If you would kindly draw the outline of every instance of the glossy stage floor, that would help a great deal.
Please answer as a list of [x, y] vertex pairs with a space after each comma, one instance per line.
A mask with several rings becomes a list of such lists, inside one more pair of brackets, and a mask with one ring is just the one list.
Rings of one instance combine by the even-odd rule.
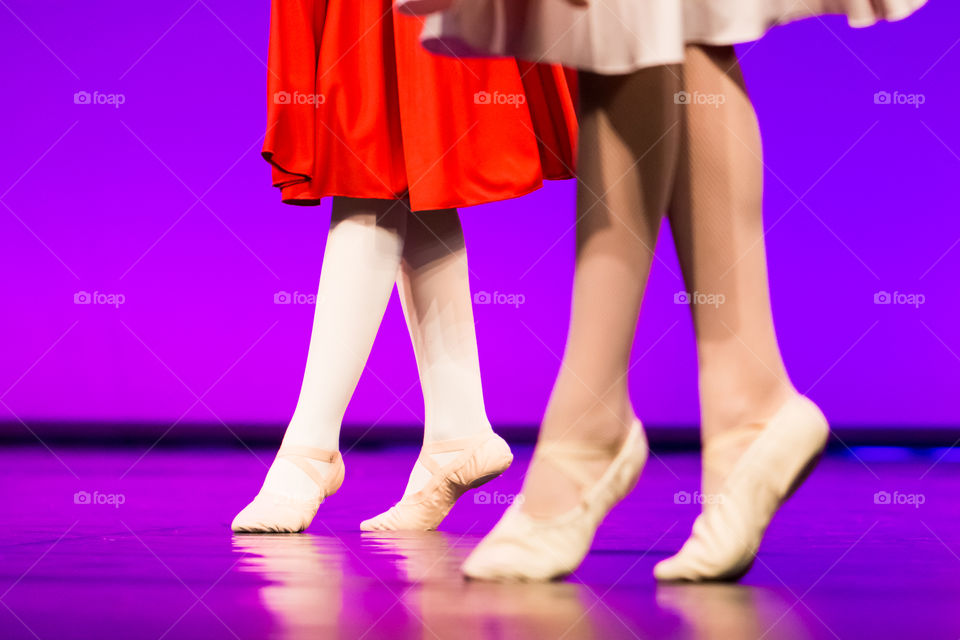
[[0, 638], [132, 638], [621, 638], [960, 638], [960, 522], [956, 507], [960, 490], [960, 450], [867, 448], [832, 452], [772, 524], [754, 569], [739, 585], [656, 585], [651, 576], [652, 565], [679, 547], [696, 515], [698, 460], [694, 452], [657, 452], [634, 493], [610, 515], [585, 563], [569, 580], [551, 584], [505, 585], [465, 582], [457, 568], [481, 534], [490, 528], [518, 487], [531, 450], [521, 447], [514, 467], [502, 478], [464, 498], [438, 532], [400, 535], [361, 534], [358, 521], [389, 506], [398, 496], [417, 451], [407, 447], [346, 452], [347, 479], [341, 492], [329, 500], [307, 534], [283, 536], [232, 536], [227, 527], [233, 515], [257, 489], [271, 452], [240, 449], [101, 449], [6, 447], [0, 454], [4, 532], [0, 547]]

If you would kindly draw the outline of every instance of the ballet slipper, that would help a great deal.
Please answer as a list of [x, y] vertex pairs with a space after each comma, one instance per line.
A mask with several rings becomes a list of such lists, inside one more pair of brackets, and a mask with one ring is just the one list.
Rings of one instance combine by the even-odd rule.
[[679, 552], [654, 566], [654, 575], [659, 581], [675, 581], [738, 580], [751, 568], [765, 531], [774, 514], [810, 473], [824, 450], [829, 432], [827, 421], [817, 406], [805, 397], [797, 395], [786, 402], [769, 421], [767, 425], [737, 461], [716, 500], [706, 505], [694, 523], [692, 533]]
[[463, 564], [462, 571], [468, 578], [490, 580], [546, 581], [566, 576], [578, 567], [588, 552], [598, 527], [609, 512], [635, 485], [647, 458], [649, 448], [638, 420], [631, 427], [617, 454], [599, 479], [587, 476], [579, 463], [589, 453], [571, 443], [551, 442], [539, 444], [535, 455], [544, 456], [581, 488], [580, 504], [562, 514], [549, 518], [536, 518], [522, 511], [522, 500], [514, 501], [494, 528], [480, 543]]
[[[340, 452], [302, 446], [281, 446], [275, 460], [285, 460], [295, 465], [315, 482], [317, 492], [315, 496], [305, 497], [286, 495], [262, 489], [251, 503], [236, 516], [231, 525], [233, 531], [239, 533], [299, 533], [309, 526], [323, 500], [337, 491], [344, 481], [345, 468]], [[322, 472], [313, 466], [309, 460], [328, 463], [329, 467]]]
[[[418, 462], [433, 474], [431, 478], [423, 488], [404, 497], [386, 512], [362, 522], [360, 528], [364, 531], [424, 531], [436, 529], [460, 497], [468, 490], [482, 485], [498, 476], [510, 466], [513, 456], [507, 443], [493, 432], [483, 435], [459, 439], [441, 441], [424, 444]], [[461, 452], [446, 465], [441, 466], [433, 459], [434, 454]]]

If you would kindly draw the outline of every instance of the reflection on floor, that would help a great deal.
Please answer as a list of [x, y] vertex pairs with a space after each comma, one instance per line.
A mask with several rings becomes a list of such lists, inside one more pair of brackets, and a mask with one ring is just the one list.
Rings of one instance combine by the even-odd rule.
[[517, 463], [504, 477], [465, 497], [438, 532], [401, 534], [360, 533], [360, 520], [389, 506], [398, 497], [417, 450], [410, 448], [346, 452], [347, 480], [342, 491], [329, 500], [306, 535], [232, 536], [227, 523], [257, 488], [272, 453], [246, 450], [78, 449], [9, 448], [0, 453], [5, 534], [0, 546], [0, 629], [1, 638], [565, 638], [878, 638], [891, 637], [954, 638], [960, 637], [960, 523], [954, 506], [960, 487], [960, 454], [947, 450], [859, 449], [830, 455], [772, 525], [754, 569], [740, 585], [656, 585], [650, 568], [681, 544], [697, 512], [697, 455], [666, 452], [652, 458], [636, 491], [608, 517], [585, 564], [569, 580], [552, 584], [501, 585], [463, 581], [457, 568], [482, 533], [489, 529], [518, 489], [530, 450], [519, 450]]

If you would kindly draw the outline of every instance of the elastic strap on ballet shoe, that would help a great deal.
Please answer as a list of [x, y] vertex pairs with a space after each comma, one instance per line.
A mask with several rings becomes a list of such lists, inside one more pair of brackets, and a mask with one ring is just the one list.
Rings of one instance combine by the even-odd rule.
[[334, 464], [341, 459], [340, 451], [331, 451], [307, 446], [289, 445], [282, 445], [277, 454], [277, 458], [283, 458], [296, 466], [315, 482], [322, 489], [325, 485], [328, 474], [324, 474], [317, 470], [308, 460], [312, 460], [325, 463]]
[[[484, 434], [484, 435], [426, 443], [422, 447], [418, 461], [435, 476], [441, 476], [456, 470], [465, 462], [481, 447], [492, 438], [497, 438], [495, 434]], [[433, 455], [453, 452], [461, 452], [453, 460], [442, 466], [433, 459]]]
[[614, 450], [608, 448], [590, 447], [589, 443], [565, 441], [547, 441], [538, 445], [533, 456], [543, 458], [560, 471], [583, 490], [588, 490], [600, 480], [588, 474], [583, 467], [583, 463], [591, 461], [600, 461], [609, 464], [615, 460], [626, 444], [630, 437], [629, 432], [627, 436], [618, 448]]
[[544, 459], [552, 466], [561, 472], [582, 491], [587, 490], [597, 482], [597, 478], [590, 475], [583, 469], [583, 462], [589, 459], [600, 459], [600, 450], [589, 452], [570, 443], [560, 442], [548, 442], [538, 446], [535, 452], [535, 456]]

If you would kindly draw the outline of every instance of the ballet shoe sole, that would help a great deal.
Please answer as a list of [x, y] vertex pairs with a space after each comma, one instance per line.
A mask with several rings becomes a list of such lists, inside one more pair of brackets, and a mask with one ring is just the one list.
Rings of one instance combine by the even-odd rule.
[[[497, 478], [503, 474], [512, 463], [512, 459], [503, 470], [485, 475], [478, 478], [467, 484], [453, 483], [456, 493], [454, 504], [460, 500], [468, 491], [478, 488]], [[450, 508], [445, 512], [441, 521], [447, 516], [454, 505], [452, 503]], [[440, 523], [439, 523], [430, 530], [435, 530]]]
[[[730, 571], [719, 576], [702, 578], [694, 578], [658, 579], [659, 582], [668, 583], [729, 583], [739, 581], [751, 570], [755, 563], [756, 555], [744, 567], [737, 567]], [[785, 496], [778, 510], [788, 501], [809, 477], [822, 459], [825, 451], [825, 445], [806, 462], [788, 488]]]
[[468, 484], [452, 483], [454, 489], [456, 494], [453, 503], [444, 513], [439, 522], [431, 528], [426, 530], [434, 532], [437, 528], [447, 516], [454, 506], [469, 490], [477, 488], [493, 480], [502, 475], [503, 471], [495, 473], [488, 474], [477, 479]]
[[[231, 530], [233, 534], [248, 535], [262, 535], [266, 534], [289, 535], [302, 533], [308, 529], [310, 522], [307, 525], [297, 529], [288, 529], [282, 530], [262, 528], [234, 528], [231, 524]], [[328, 500], [339, 488], [341, 484], [337, 484], [335, 489], [330, 493], [325, 495], [321, 500], [320, 504], [325, 504]], [[311, 523], [316, 516], [315, 514], [311, 519]], [[342, 477], [339, 482], [342, 484]]]
[[451, 481], [452, 486], [457, 490], [457, 495], [456, 500], [458, 500], [468, 491], [480, 487], [501, 476], [512, 464], [513, 460], [512, 455], [505, 462], [501, 469], [485, 474], [474, 479], [468, 483], [460, 483]]
[[[810, 455], [800, 468], [785, 490], [784, 496], [773, 515], [779, 511], [809, 477], [823, 458], [829, 439], [829, 426], [824, 420], [825, 426], [824, 440], [822, 446]], [[669, 583], [691, 583], [695, 582], [714, 583], [727, 583], [736, 582], [743, 578], [753, 567], [757, 554], [755, 553], [745, 565], [735, 567], [721, 575], [707, 577], [666, 579], [658, 578], [658, 582]]]
[[784, 503], [793, 496], [793, 495], [808, 478], [819, 464], [823, 457], [825, 450], [825, 446], [821, 450], [811, 457], [788, 488], [786, 495], [783, 502]]
[[345, 466], [338, 452], [335, 457], [339, 461], [332, 470], [332, 474], [323, 483], [317, 482], [318, 487], [322, 489], [322, 494], [318, 500], [313, 514], [305, 526], [295, 529], [288, 529], [280, 531], [275, 529], [259, 528], [254, 529], [243, 527], [237, 528], [231, 523], [231, 531], [235, 534], [296, 534], [304, 532], [312, 522], [315, 517], [320, 505], [324, 503], [340, 489], [343, 483], [345, 476]]
[[[470, 490], [484, 485], [500, 476], [512, 465], [513, 459], [511, 455], [503, 467], [498, 471], [485, 474], [467, 483], [461, 483], [448, 480], [454, 493], [453, 500], [450, 505], [439, 518], [436, 524], [424, 530], [428, 531], [435, 531], [452, 509], [455, 504]], [[405, 529], [361, 529], [365, 531], [400, 531]]]
[[292, 535], [302, 533], [306, 529], [286, 530], [281, 531], [272, 529], [232, 529], [232, 533], [239, 535], [248, 535], [252, 536], [265, 535]]
[[[780, 508], [787, 502], [812, 473], [823, 457], [823, 449], [808, 461], [795, 479], [791, 484]], [[755, 563], [756, 556], [754, 556], [746, 566], [736, 569], [717, 577], [702, 579], [698, 582], [726, 583], [738, 582], [752, 569]], [[664, 582], [697, 582], [696, 580], [676, 580]]]
[[478, 488], [502, 475], [503, 471], [493, 473], [482, 476], [478, 478], [466, 485], [460, 485], [465, 491], [468, 490]]

